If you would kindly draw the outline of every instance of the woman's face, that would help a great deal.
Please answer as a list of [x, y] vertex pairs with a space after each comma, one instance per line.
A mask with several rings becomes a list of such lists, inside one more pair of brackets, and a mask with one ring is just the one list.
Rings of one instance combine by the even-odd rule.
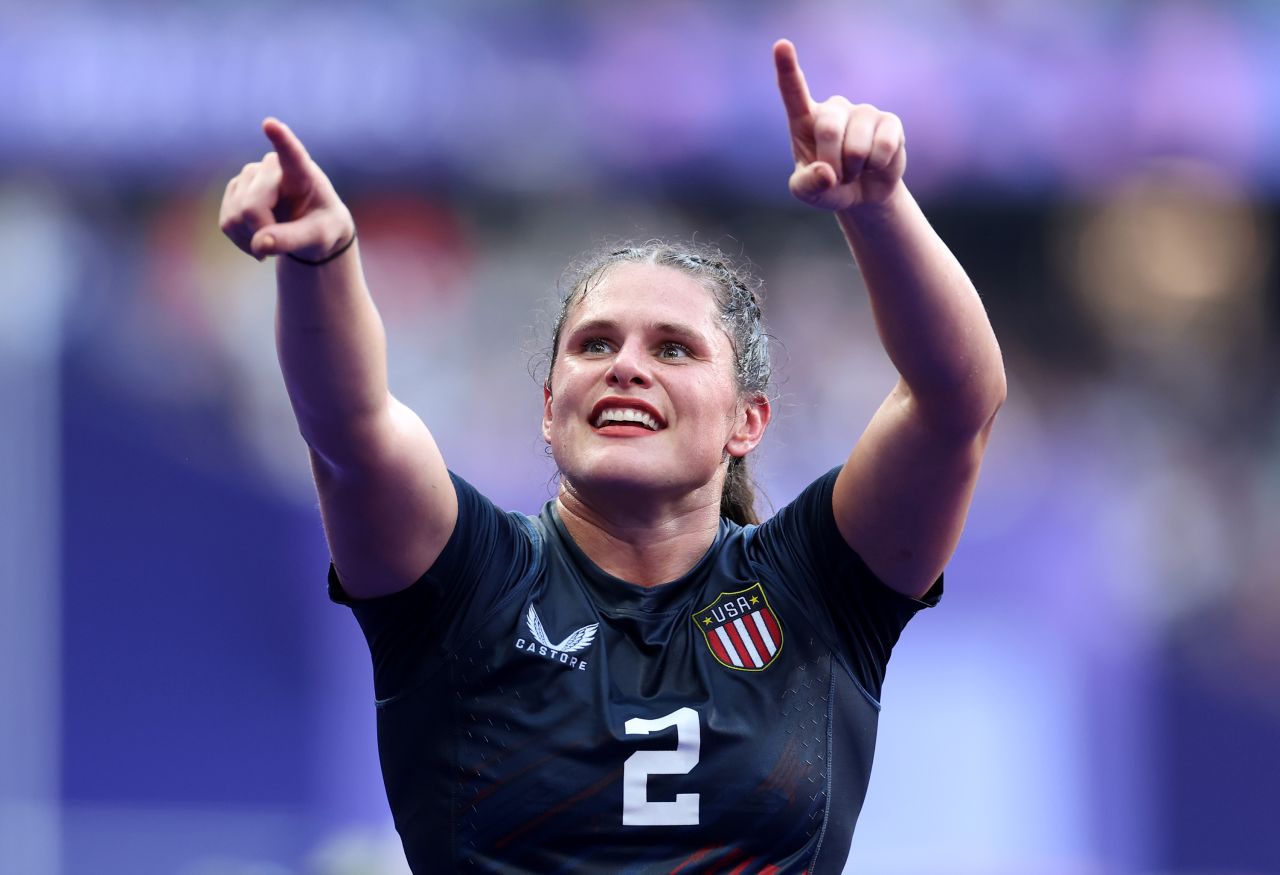
[[694, 278], [672, 267], [622, 262], [614, 266], [567, 315], [545, 399], [543, 433], [569, 486], [580, 493], [609, 487], [635, 496], [643, 492], [668, 501], [702, 489], [718, 503], [726, 452], [739, 457], [753, 449], [762, 436], [770, 414], [766, 399], [741, 399], [736, 382], [732, 345], [722, 326], [712, 295]]

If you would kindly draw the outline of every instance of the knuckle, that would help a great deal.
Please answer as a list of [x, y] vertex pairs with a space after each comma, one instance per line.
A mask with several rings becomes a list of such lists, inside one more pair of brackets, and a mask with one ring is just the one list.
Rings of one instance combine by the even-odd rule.
[[229, 214], [224, 223], [234, 230], [252, 233], [260, 224], [254, 211], [249, 207], [241, 207], [241, 208]]
[[845, 141], [845, 155], [860, 157], [867, 157], [872, 151], [874, 142], [868, 129], [866, 136], [856, 137], [851, 137]]
[[889, 164], [894, 153], [893, 148], [880, 148], [878, 147], [867, 160], [867, 167], [879, 170], [886, 168]]
[[265, 163], [259, 165], [259, 170], [254, 179], [269, 186], [273, 186], [281, 178], [282, 174], [279, 163]]
[[823, 112], [816, 120], [814, 126], [814, 135], [816, 139], [829, 142], [838, 140], [842, 138], [844, 129], [843, 119], [831, 113]]
[[878, 112], [872, 108], [869, 108], [865, 106], [857, 107], [851, 112], [851, 124], [869, 132], [875, 129], [880, 121]]
[[846, 139], [842, 150], [847, 160], [862, 161], [871, 153], [873, 146], [873, 140], [870, 136], [860, 137], [855, 136]]
[[897, 149], [904, 141], [903, 129], [897, 125], [882, 125], [877, 129], [876, 136], [877, 142], [887, 144], [891, 148]]

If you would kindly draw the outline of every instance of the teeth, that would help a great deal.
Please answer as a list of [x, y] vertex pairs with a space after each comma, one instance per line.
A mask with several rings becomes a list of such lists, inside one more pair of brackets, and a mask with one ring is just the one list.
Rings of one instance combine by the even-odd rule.
[[594, 424], [598, 429], [608, 422], [635, 422], [651, 430], [658, 430], [658, 425], [654, 418], [643, 411], [631, 408], [606, 408], [597, 418]]

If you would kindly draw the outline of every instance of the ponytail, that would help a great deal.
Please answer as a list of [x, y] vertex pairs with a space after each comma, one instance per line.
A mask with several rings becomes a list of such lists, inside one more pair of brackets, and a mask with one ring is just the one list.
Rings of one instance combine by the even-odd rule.
[[720, 515], [740, 525], [754, 525], [760, 522], [755, 510], [755, 491], [747, 470], [745, 457], [730, 457], [720, 504]]

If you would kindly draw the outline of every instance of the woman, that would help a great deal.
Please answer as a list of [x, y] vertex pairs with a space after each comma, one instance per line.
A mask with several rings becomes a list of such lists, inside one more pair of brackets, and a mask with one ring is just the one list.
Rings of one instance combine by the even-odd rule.
[[778, 41], [773, 54], [797, 163], [789, 185], [799, 200], [835, 213], [866, 281], [881, 339], [901, 377], [842, 465], [816, 481], [769, 521], [756, 526], [742, 464], [770, 423], [767, 346], [754, 293], [718, 256], [657, 245], [603, 254], [587, 267], [563, 302], [545, 391], [543, 432], [562, 475], [559, 494], [537, 517], [503, 513], [447, 468], [424, 423], [387, 391], [383, 328], [362, 278], [352, 217], [295, 135], [273, 118], [263, 126], [275, 149], [230, 182], [222, 207], [222, 230], [256, 258], [279, 254], [278, 349], [288, 391], [311, 457], [331, 554], [330, 595], [354, 609], [373, 652], [380, 752], [392, 812], [414, 872], [841, 872], [868, 780], [884, 665], [904, 623], [941, 594], [941, 572], [959, 538], [991, 425], [1006, 392], [1000, 352], [976, 292], [903, 185], [905, 138], [897, 117], [839, 97], [813, 102], [790, 42]]

